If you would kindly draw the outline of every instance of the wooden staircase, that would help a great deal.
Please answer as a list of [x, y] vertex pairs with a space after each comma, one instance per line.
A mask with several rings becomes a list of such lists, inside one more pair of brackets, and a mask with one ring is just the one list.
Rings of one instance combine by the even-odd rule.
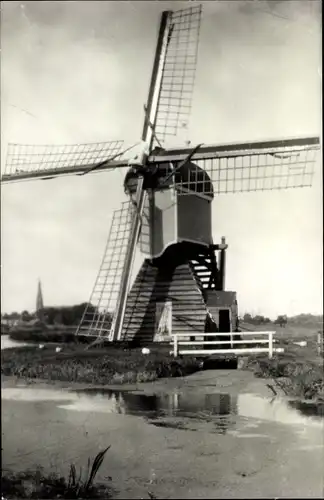
[[194, 274], [198, 284], [205, 298], [206, 298], [206, 290], [213, 290], [218, 288], [218, 271], [216, 259], [213, 249], [209, 249], [208, 253], [200, 253], [193, 259], [188, 262]]

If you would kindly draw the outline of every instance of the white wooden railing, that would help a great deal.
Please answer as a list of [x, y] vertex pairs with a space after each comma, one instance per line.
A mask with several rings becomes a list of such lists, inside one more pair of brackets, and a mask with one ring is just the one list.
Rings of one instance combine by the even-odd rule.
[[[173, 356], [183, 355], [198, 355], [221, 354], [241, 354], [264, 353], [268, 353], [269, 358], [273, 358], [273, 352], [277, 350], [273, 348], [275, 331], [261, 331], [257, 332], [245, 331], [243, 332], [231, 332], [221, 333], [217, 332], [213, 333], [196, 333], [196, 332], [189, 336], [188, 333], [180, 333], [172, 334]], [[230, 343], [231, 348], [221, 349], [223, 348], [207, 349], [190, 349], [184, 350], [178, 347], [183, 346], [225, 345], [223, 344], [229, 345]], [[226, 340], [197, 340], [188, 340], [188, 337], [231, 337]], [[243, 344], [265, 344], [265, 347], [253, 347], [249, 348], [245, 347], [238, 347]], [[263, 338], [243, 339], [243, 337], [250, 337], [253, 336], [266, 336], [267, 338]], [[236, 340], [235, 337], [241, 337], [243, 340]], [[187, 340], [178, 340], [186, 336]]]

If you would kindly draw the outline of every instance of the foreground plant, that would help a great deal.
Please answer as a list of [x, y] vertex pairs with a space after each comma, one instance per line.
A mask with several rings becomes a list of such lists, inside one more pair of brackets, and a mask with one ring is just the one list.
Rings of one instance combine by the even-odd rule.
[[106, 453], [110, 446], [97, 454], [90, 468], [90, 459], [88, 459], [88, 464], [87, 471], [84, 478], [82, 476], [82, 468], [77, 478], [76, 468], [74, 464], [70, 465], [68, 480], [55, 474], [44, 476], [39, 468], [37, 471], [29, 471], [17, 473], [2, 473], [1, 484], [2, 498], [6, 500], [19, 498], [40, 499], [96, 499], [94, 498], [108, 499], [112, 498], [113, 490], [111, 486], [99, 483], [95, 484], [95, 478], [103, 462]]

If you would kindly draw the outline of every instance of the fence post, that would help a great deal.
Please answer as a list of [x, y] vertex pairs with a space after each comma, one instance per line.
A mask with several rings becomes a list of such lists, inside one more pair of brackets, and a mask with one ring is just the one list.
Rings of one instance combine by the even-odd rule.
[[268, 332], [269, 338], [269, 358], [270, 360], [273, 356], [273, 332]]
[[317, 349], [318, 355], [321, 355], [322, 351], [323, 343], [323, 333], [319, 332], [318, 331], [317, 340]]
[[177, 357], [178, 355], [178, 351], [177, 338], [177, 334], [175, 334], [173, 335], [174, 343], [174, 357]]

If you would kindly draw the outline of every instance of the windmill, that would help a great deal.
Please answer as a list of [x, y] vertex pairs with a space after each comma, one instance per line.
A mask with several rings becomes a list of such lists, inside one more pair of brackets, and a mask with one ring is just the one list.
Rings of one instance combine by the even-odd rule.
[[[216, 195], [250, 191], [269, 190], [311, 186], [319, 141], [319, 137], [310, 137], [215, 145], [199, 145], [174, 148], [167, 147], [168, 138], [188, 126], [195, 78], [202, 7], [195, 5], [182, 10], [162, 12], [147, 102], [144, 108], [145, 116], [141, 139], [141, 152], [134, 158], [127, 156], [131, 148], [124, 149], [123, 141], [65, 146], [31, 146], [9, 144], [5, 173], [2, 177], [2, 183], [41, 179], [47, 180], [66, 175], [82, 175], [118, 169], [127, 169], [123, 187], [128, 198], [113, 214], [111, 227], [101, 264], [90, 299], [76, 334], [115, 340], [162, 340], [167, 338], [171, 330], [185, 332], [192, 338], [195, 332], [216, 331], [233, 331], [237, 317], [236, 292], [225, 291], [225, 261], [227, 245], [225, 239], [215, 245], [212, 235], [212, 204]], [[131, 274], [137, 244], [146, 257], [131, 288]]]

